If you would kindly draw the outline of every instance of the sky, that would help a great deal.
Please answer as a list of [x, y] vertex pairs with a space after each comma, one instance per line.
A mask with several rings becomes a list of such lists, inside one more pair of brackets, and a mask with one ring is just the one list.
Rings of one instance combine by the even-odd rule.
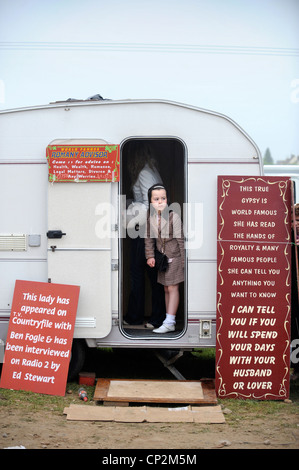
[[69, 98], [83, 99], [98, 93], [106, 99], [164, 99], [188, 104], [225, 114], [238, 123], [258, 145], [262, 154], [269, 148], [274, 160], [283, 160], [292, 154], [299, 155], [299, 0], [62, 0], [0, 0], [0, 110], [44, 104]]

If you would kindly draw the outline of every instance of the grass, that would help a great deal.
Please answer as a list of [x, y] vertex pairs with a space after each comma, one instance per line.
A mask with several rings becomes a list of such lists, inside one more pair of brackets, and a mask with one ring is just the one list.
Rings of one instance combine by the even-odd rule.
[[285, 403], [284, 401], [258, 400], [224, 399], [218, 401], [223, 405], [224, 409], [227, 409], [232, 413], [226, 414], [226, 421], [229, 423], [234, 423], [242, 419], [250, 418], [261, 419], [261, 418], [268, 419], [272, 417], [276, 417], [281, 414], [286, 420], [288, 415], [299, 414], [299, 403], [298, 399], [289, 403]]
[[[65, 397], [34, 393], [28, 391], [18, 390], [0, 389], [0, 414], [1, 412], [1, 406], [6, 407], [21, 409], [32, 412], [37, 411], [43, 411], [41, 410], [56, 412], [59, 414], [63, 413], [64, 408], [68, 406], [72, 403], [78, 403], [82, 404], [85, 403], [78, 398], [78, 390], [80, 386], [78, 383], [73, 382], [67, 384]], [[95, 387], [86, 386], [89, 399], [93, 398]]]

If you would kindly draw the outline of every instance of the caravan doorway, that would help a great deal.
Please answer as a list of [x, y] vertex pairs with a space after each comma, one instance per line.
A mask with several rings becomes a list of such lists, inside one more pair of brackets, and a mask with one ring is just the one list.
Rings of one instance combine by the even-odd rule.
[[[120, 326], [122, 333], [131, 338], [161, 339], [176, 338], [182, 334], [187, 324], [186, 291], [186, 282], [179, 284], [180, 300], [176, 318], [176, 328], [174, 332], [162, 334], [153, 333], [146, 325], [152, 320], [153, 316], [157, 317], [157, 310], [159, 308], [161, 323], [165, 317], [165, 310], [164, 289], [162, 285], [153, 283], [153, 268], [148, 267], [144, 256], [142, 272], [137, 279], [138, 284], [139, 302], [142, 306], [142, 312], [136, 321], [126, 321], [130, 316], [130, 310], [136, 307], [136, 298], [134, 294], [136, 287], [136, 270], [134, 269], [136, 240], [132, 240], [128, 229], [120, 240], [120, 267], [119, 271], [120, 301]], [[185, 227], [183, 207], [186, 202], [186, 179], [187, 175], [186, 166], [186, 152], [185, 145], [177, 138], [154, 138], [150, 139], [130, 138], [123, 143], [120, 154], [120, 192], [127, 208], [134, 199], [133, 186], [137, 175], [132, 175], [132, 161], [136, 153], [150, 152], [164, 185], [168, 188], [169, 204], [175, 203], [179, 205], [182, 220]], [[144, 251], [142, 242], [139, 238], [139, 248]], [[141, 269], [139, 265], [139, 274]], [[144, 296], [142, 290], [144, 288]]]

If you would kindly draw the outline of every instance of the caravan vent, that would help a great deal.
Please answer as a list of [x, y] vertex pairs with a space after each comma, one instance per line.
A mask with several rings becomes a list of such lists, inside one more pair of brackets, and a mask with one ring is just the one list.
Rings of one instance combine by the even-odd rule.
[[96, 326], [96, 318], [94, 317], [77, 317], [75, 323], [75, 327], [78, 328], [82, 327], [85, 328], [95, 328]]
[[27, 246], [26, 239], [26, 235], [24, 234], [13, 234], [9, 235], [0, 235], [0, 251], [26, 251]]

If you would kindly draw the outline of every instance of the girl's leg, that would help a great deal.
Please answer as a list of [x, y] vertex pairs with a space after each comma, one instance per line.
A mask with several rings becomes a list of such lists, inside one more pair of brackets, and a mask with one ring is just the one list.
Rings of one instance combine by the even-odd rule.
[[168, 286], [168, 296], [169, 296], [167, 308], [167, 313], [174, 316], [176, 315], [179, 304], [179, 286], [178, 284], [176, 285]]
[[166, 318], [160, 328], [152, 330], [157, 333], [166, 333], [175, 330], [175, 323], [176, 313], [178, 308], [179, 302], [179, 285], [174, 285], [172, 286], [165, 286], [164, 288], [165, 294], [166, 312]]
[[169, 300], [169, 295], [168, 286], [164, 286], [165, 300], [166, 312], [168, 312]]

